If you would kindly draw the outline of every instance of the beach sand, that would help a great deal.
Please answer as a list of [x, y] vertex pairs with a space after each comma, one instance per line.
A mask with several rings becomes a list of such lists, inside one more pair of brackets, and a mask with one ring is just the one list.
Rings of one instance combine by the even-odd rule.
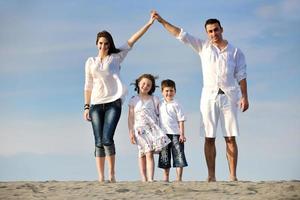
[[237, 200], [252, 199], [275, 200], [280, 199], [284, 200], [291, 199], [300, 200], [300, 181], [297, 180], [293, 181], [270, 181], [252, 182], [248, 181], [228, 182], [210, 182], [212, 183], [197, 181], [172, 182], [168, 183], [159, 181], [151, 183], [144, 183], [137, 181], [123, 181], [115, 183], [99, 183], [95, 181], [56, 181], [34, 182], [27, 181], [9, 182], [0, 182], [0, 200], [16, 200], [20, 199], [25, 200], [29, 199], [32, 200], [42, 199], [59, 200], [68, 200], [99, 199], [103, 200], [108, 199], [119, 199], [117, 200], [128, 199], [132, 200], [139, 199], [153, 199], [157, 200], [164, 199], [170, 199], [174, 200], [181, 199], [199, 199], [204, 200], [239, 199]]

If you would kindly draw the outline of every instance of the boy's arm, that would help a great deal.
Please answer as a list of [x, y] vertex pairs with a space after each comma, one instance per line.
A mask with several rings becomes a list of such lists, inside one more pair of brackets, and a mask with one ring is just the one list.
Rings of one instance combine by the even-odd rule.
[[180, 142], [182, 143], [186, 141], [184, 130], [184, 121], [179, 121], [179, 127], [180, 133], [179, 142]]

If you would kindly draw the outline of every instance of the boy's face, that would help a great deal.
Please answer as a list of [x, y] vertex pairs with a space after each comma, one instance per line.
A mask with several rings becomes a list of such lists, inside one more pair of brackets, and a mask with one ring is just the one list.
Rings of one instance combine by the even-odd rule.
[[167, 102], [169, 102], [173, 100], [176, 93], [175, 89], [172, 87], [164, 87], [162, 90], [162, 94], [164, 98]]

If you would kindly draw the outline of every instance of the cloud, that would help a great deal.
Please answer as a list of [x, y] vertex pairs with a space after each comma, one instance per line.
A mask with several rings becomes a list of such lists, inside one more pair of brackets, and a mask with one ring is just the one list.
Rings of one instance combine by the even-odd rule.
[[256, 14], [264, 19], [270, 20], [274, 20], [278, 19], [282, 20], [286, 19], [291, 20], [300, 20], [300, 14], [299, 16], [300, 10], [300, 5], [298, 0], [284, 0], [276, 3], [272, 2], [272, 4], [267, 4], [263, 5], [256, 10]]

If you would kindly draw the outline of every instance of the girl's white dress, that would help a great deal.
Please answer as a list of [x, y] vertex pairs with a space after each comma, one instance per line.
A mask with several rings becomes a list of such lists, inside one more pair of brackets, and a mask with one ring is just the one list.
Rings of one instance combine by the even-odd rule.
[[158, 153], [166, 146], [170, 143], [170, 139], [163, 132], [159, 126], [159, 113], [158, 109], [159, 103], [159, 97], [152, 96], [147, 100], [143, 100], [138, 96], [133, 96], [129, 102], [129, 106], [134, 106], [134, 132], [139, 151], [139, 155], [140, 157], [144, 156], [146, 152], [154, 151], [154, 153]]

